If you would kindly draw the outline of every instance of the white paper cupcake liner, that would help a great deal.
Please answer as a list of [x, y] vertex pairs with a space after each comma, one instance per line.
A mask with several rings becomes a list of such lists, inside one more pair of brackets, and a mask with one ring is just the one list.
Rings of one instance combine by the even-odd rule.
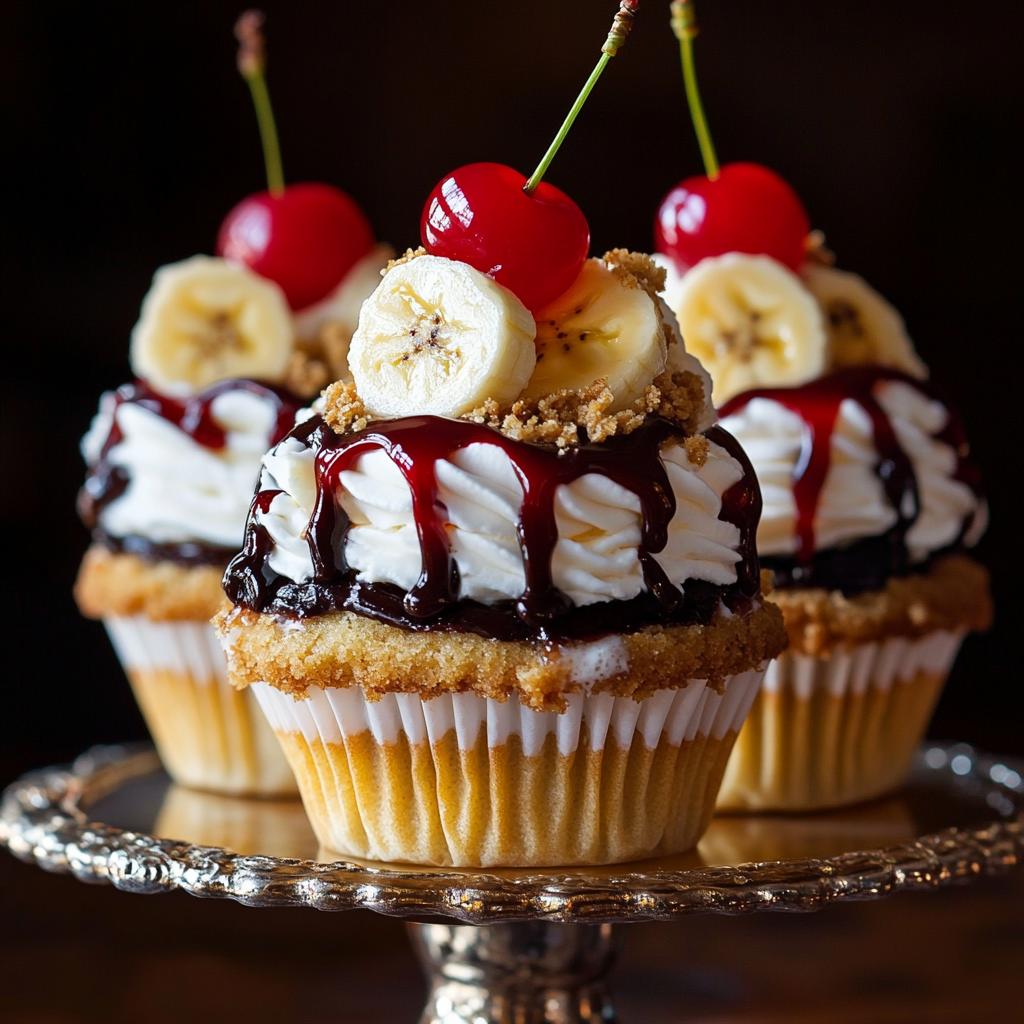
[[251, 685], [271, 726], [280, 733], [298, 732], [308, 739], [337, 744], [368, 730], [379, 745], [394, 744], [402, 732], [410, 744], [437, 743], [450, 729], [455, 731], [460, 751], [473, 750], [483, 729], [488, 747], [504, 745], [512, 735], [520, 736], [524, 756], [539, 755], [548, 736], [555, 734], [559, 754], [568, 755], [576, 750], [585, 724], [590, 751], [602, 750], [608, 741], [628, 750], [636, 735], [649, 750], [657, 747], [664, 732], [666, 741], [675, 747], [699, 734], [721, 740], [730, 730], [738, 731], [756, 695], [765, 672], [754, 670], [728, 678], [721, 694], [706, 686], [706, 680], [693, 680], [685, 689], [663, 690], [641, 701], [604, 694], [569, 694], [566, 713], [537, 712], [521, 705], [515, 693], [503, 702], [474, 693], [444, 694], [425, 701], [415, 694], [389, 693], [374, 703], [366, 699], [360, 687], [332, 688], [309, 687], [299, 700], [263, 682]]
[[104, 618], [104, 624], [129, 679], [165, 766], [177, 783], [233, 794], [278, 795], [295, 793], [297, 788], [291, 770], [253, 695], [237, 691], [228, 681], [225, 657], [211, 625], [202, 621], [152, 621], [143, 616]]
[[823, 658], [787, 651], [768, 666], [763, 686], [733, 750], [718, 799], [719, 809], [810, 809], [841, 805], [881, 795], [901, 785], [966, 632], [939, 630], [917, 639], [897, 637], [835, 650]]
[[472, 693], [442, 695], [425, 701], [415, 694], [388, 694], [376, 702], [367, 700], [361, 688], [310, 688], [298, 699], [263, 682], [251, 686], [291, 761], [311, 823], [325, 848], [365, 859], [462, 866], [509, 866], [611, 863], [691, 848], [706, 827], [731, 746], [763, 679], [763, 668], [728, 678], [720, 694], [698, 679], [677, 690], [663, 690], [641, 701], [604, 694], [571, 694], [565, 713], [540, 713], [523, 706], [515, 694], [504, 702]]

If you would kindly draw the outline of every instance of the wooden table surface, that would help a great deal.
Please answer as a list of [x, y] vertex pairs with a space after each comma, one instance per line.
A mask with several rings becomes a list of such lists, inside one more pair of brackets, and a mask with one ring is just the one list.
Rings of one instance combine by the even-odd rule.
[[[252, 909], [226, 901], [196, 899], [180, 892], [146, 898], [47, 874], [0, 851], [0, 1020], [5, 1024], [91, 1024], [99, 1021], [153, 1024], [285, 1024], [294, 1020], [309, 1024], [413, 1024], [425, 989], [400, 922], [363, 912], [331, 914], [299, 909]], [[937, 892], [910, 893], [879, 902], [845, 904], [807, 915], [764, 914], [746, 918], [698, 917], [677, 923], [631, 925], [626, 950], [612, 982], [620, 1019], [629, 1024], [758, 1022], [762, 1024], [980, 1024], [1024, 1021], [1024, 872], [1013, 876]]]

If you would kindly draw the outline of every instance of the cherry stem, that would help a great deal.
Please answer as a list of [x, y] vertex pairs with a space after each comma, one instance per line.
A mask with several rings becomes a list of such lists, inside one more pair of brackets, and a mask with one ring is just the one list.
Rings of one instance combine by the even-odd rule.
[[275, 196], [282, 195], [285, 186], [279, 142], [272, 107], [264, 73], [265, 65], [265, 41], [262, 28], [265, 17], [261, 10], [247, 10], [238, 19], [234, 28], [235, 35], [239, 42], [237, 62], [239, 71], [250, 87], [260, 133], [265, 163], [268, 191]]
[[696, 23], [693, 0], [671, 0], [671, 26], [680, 43], [681, 57], [684, 83], [690, 114], [697, 137], [707, 177], [714, 181], [719, 175], [719, 165], [703, 108], [698, 88], [693, 50], [693, 40], [699, 31]]
[[639, 6], [639, 0], [620, 0], [619, 7], [608, 36], [602, 48], [602, 54], [553, 141], [547, 150], [537, 167], [524, 186], [524, 192], [528, 195], [532, 195], [540, 183], [573, 124], [578, 114], [611, 58], [623, 44], [632, 26], [632, 22]]

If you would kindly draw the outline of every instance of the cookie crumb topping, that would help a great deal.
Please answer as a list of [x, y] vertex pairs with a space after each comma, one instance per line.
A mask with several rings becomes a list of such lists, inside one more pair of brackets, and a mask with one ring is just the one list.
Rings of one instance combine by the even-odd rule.
[[624, 248], [616, 248], [605, 253], [602, 258], [626, 287], [644, 289], [656, 303], [660, 292], [664, 290], [666, 279], [666, 270], [658, 266], [650, 256], [644, 253], [632, 252]]
[[303, 398], [310, 398], [318, 394], [332, 381], [351, 379], [348, 364], [348, 353], [351, 337], [349, 332], [341, 323], [329, 322], [323, 326], [315, 339], [307, 340], [297, 340], [287, 369], [284, 383], [289, 390]]
[[709, 442], [705, 436], [697, 434], [686, 438], [683, 442], [683, 446], [686, 451], [688, 460], [692, 464], [701, 467], [707, 462], [709, 451]]
[[415, 249], [409, 248], [400, 256], [390, 260], [381, 272], [382, 277], [396, 267], [410, 262], [418, 257], [427, 255], [427, 250], [421, 245]]
[[337, 381], [329, 386], [323, 393], [324, 404], [323, 419], [338, 434], [354, 433], [365, 429], [371, 420], [367, 412], [353, 382]]

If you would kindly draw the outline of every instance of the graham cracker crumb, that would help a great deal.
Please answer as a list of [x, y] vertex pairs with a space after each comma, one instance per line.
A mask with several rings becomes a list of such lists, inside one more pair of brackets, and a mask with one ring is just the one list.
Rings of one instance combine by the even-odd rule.
[[462, 419], [480, 424], [485, 424], [497, 428], [499, 425], [500, 407], [497, 401], [493, 399], [486, 399], [483, 404], [460, 417]]
[[85, 554], [73, 592], [79, 608], [86, 617], [98, 619], [110, 616], [144, 616], [152, 621], [207, 621], [226, 601], [221, 585], [222, 569], [212, 566], [189, 567], [168, 561], [150, 562], [132, 554], [115, 553], [95, 544]]
[[660, 394], [660, 401], [656, 408], [658, 415], [678, 425], [691, 434], [696, 434], [705, 403], [703, 380], [695, 372], [685, 371], [665, 372], [654, 381], [654, 385]]
[[630, 251], [623, 248], [616, 248], [605, 253], [603, 259], [626, 287], [633, 288], [643, 288], [657, 304], [660, 292], [665, 288], [666, 270], [658, 266], [649, 255]]
[[[498, 403], [490, 399], [461, 418], [490, 426], [511, 439], [530, 443], [553, 444], [562, 449], [581, 444], [580, 428], [584, 429], [588, 442], [599, 443], [613, 436], [625, 436], [638, 429], [652, 412], [675, 423], [691, 434], [696, 434], [698, 422], [704, 406], [704, 387], [699, 376], [689, 371], [662, 374], [633, 404], [633, 408], [612, 413], [606, 412], [615, 400], [605, 378], [600, 378], [583, 390], [562, 390], [535, 400], [520, 399], [503, 415]], [[686, 450], [691, 462], [702, 466], [707, 458], [707, 441], [703, 437], [691, 438]]]
[[297, 341], [286, 373], [285, 384], [294, 394], [304, 398], [311, 398], [319, 393], [332, 381], [351, 381], [348, 365], [348, 352], [351, 340], [351, 333], [340, 323], [332, 322], [324, 325], [315, 340]]
[[384, 276], [394, 268], [421, 256], [427, 255], [426, 249], [421, 245], [415, 249], [409, 248], [399, 257], [389, 260], [386, 266], [381, 272], [381, 276]]
[[294, 394], [303, 398], [308, 398], [319, 392], [331, 378], [327, 366], [309, 352], [297, 346], [291, 357], [285, 376], [284, 385]]
[[782, 609], [792, 649], [800, 653], [822, 656], [837, 647], [880, 641], [893, 637], [916, 638], [938, 630], [985, 630], [990, 626], [993, 612], [987, 569], [965, 556], [951, 555], [936, 562], [927, 572], [888, 580], [884, 589], [864, 593], [848, 598], [838, 591], [829, 592], [819, 588], [790, 588], [771, 591], [767, 599]]
[[683, 446], [687, 454], [688, 461], [692, 464], [702, 467], [707, 461], [709, 450], [709, 443], [705, 436], [699, 434], [695, 434], [684, 439]]
[[355, 433], [365, 429], [371, 418], [365, 408], [353, 382], [335, 381], [323, 392], [324, 404], [323, 419], [337, 434]]
[[566, 711], [566, 694], [583, 691], [644, 699], [663, 689], [682, 689], [693, 679], [708, 679], [711, 687], [720, 691], [725, 677], [755, 668], [779, 654], [787, 642], [780, 612], [768, 603], [746, 615], [716, 616], [710, 625], [654, 626], [621, 637], [628, 656], [628, 670], [607, 679], [578, 681], [571, 678], [572, 659], [561, 656], [581, 644], [567, 643], [554, 650], [540, 641], [503, 642], [461, 633], [409, 632], [351, 612], [336, 612], [301, 620], [231, 608], [220, 612], [214, 621], [222, 638], [231, 638], [228, 673], [239, 688], [261, 680], [292, 695], [301, 695], [309, 686], [330, 687], [360, 686], [371, 702], [390, 692], [415, 693], [426, 699], [444, 693], [474, 692], [503, 701], [516, 692], [524, 705], [538, 711]]
[[522, 399], [515, 402], [505, 416], [501, 417], [496, 402], [476, 409], [467, 417], [475, 422], [485, 422], [511, 439], [528, 442], [554, 444], [561, 449], [581, 443], [579, 428], [583, 428], [589, 441], [598, 443], [612, 436], [629, 434], [643, 423], [647, 415], [658, 407], [661, 398], [659, 390], [649, 385], [643, 397], [635, 401], [634, 408], [612, 413], [606, 411], [615, 399], [605, 378], [600, 378], [583, 390], [564, 390], [533, 400]]

